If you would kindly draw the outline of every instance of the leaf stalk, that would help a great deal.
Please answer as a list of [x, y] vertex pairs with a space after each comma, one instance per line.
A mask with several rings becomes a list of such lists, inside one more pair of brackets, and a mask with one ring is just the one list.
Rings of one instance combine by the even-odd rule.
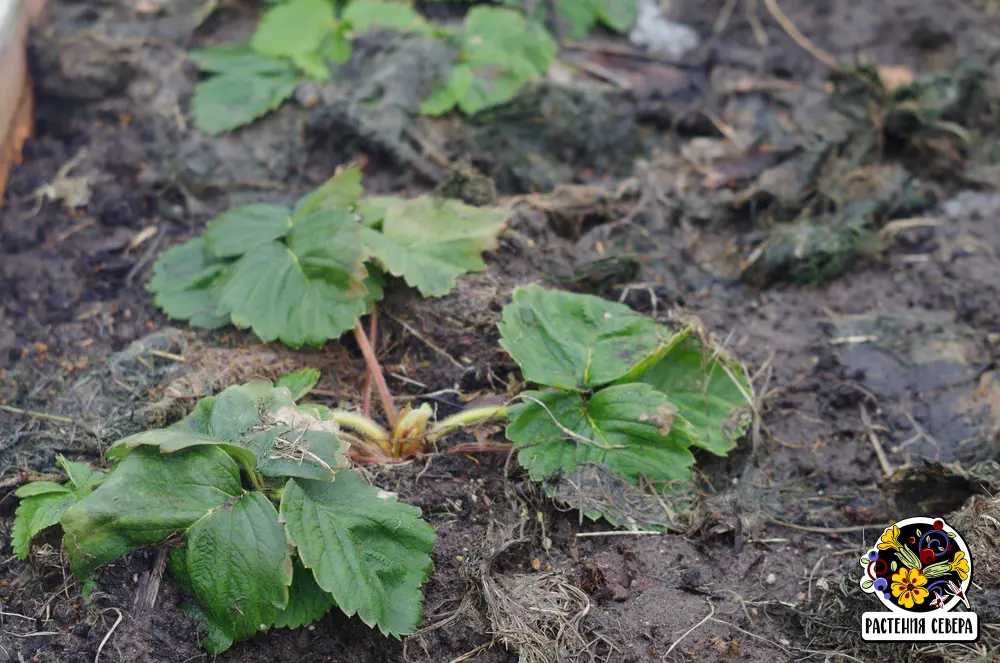
[[506, 418], [508, 410], [507, 406], [487, 406], [463, 411], [449, 417], [437, 423], [428, 431], [427, 440], [432, 443], [456, 429], [485, 422], [490, 420]]
[[395, 429], [398, 419], [398, 412], [377, 358], [360, 321], [356, 319], [353, 328], [355, 338], [364, 357], [367, 369], [373, 380], [385, 414], [388, 420], [390, 429]]

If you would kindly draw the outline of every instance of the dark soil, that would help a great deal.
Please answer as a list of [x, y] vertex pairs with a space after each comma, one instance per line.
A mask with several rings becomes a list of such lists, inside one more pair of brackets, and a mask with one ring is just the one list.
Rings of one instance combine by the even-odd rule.
[[[379, 474], [378, 481], [421, 509], [438, 532], [434, 572], [424, 589], [427, 628], [451, 616], [472, 592], [458, 618], [399, 643], [336, 611], [306, 630], [274, 630], [232, 647], [218, 661], [517, 662], [518, 652], [494, 644], [486, 608], [459, 571], [481, 557], [490, 522], [525, 525], [527, 535], [492, 562], [492, 572], [508, 576], [553, 571], [584, 591], [592, 604], [582, 627], [602, 661], [772, 661], [900, 659], [886, 650], [824, 651], [831, 639], [803, 630], [806, 614], [893, 517], [948, 514], [982, 486], [961, 478], [915, 497], [887, 479], [873, 449], [873, 435], [885, 448], [892, 468], [1000, 460], [996, 445], [1000, 424], [1000, 197], [983, 184], [931, 181], [937, 201], [918, 223], [893, 225], [843, 276], [825, 285], [749, 286], [736, 277], [748, 246], [761, 234], [751, 215], [686, 193], [684, 179], [708, 147], [726, 144], [717, 126], [753, 133], [800, 132], [823, 117], [828, 70], [795, 44], [761, 6], [757, 12], [768, 43], [760, 44], [741, 2], [719, 36], [710, 39], [723, 2], [674, 2], [673, 17], [696, 28], [706, 42], [686, 63], [633, 66], [637, 90], [600, 99], [601, 122], [623, 125], [573, 147], [582, 135], [601, 133], [599, 123], [578, 121], [581, 99], [541, 90], [482, 129], [421, 127], [445, 146], [447, 156], [491, 175], [501, 195], [577, 185], [522, 199], [485, 273], [469, 275], [444, 299], [424, 302], [397, 284], [383, 306], [381, 356], [395, 391], [450, 413], [474, 398], [504, 392], [518, 375], [497, 344], [496, 321], [514, 286], [536, 280], [621, 299], [641, 312], [696, 314], [752, 372], [761, 401], [760, 427], [727, 462], [701, 457], [703, 495], [686, 534], [577, 537], [610, 529], [544, 500], [504, 453], [444, 454]], [[0, 410], [0, 472], [4, 481], [28, 471], [54, 471], [54, 453], [99, 463], [102, 446], [149, 423], [147, 406], [163, 397], [165, 385], [203, 369], [202, 383], [229, 384], [236, 356], [250, 358], [240, 377], [273, 377], [282, 367], [313, 365], [325, 370], [315, 401], [358, 404], [364, 366], [350, 341], [299, 353], [265, 346], [232, 329], [212, 334], [172, 330], [143, 287], [156, 256], [230, 205], [253, 200], [290, 200], [329, 176], [335, 166], [364, 155], [369, 193], [420, 192], [455, 184], [455, 176], [401, 139], [396, 116], [378, 109], [359, 117], [349, 99], [321, 90], [319, 109], [293, 103], [248, 128], [212, 139], [195, 130], [184, 113], [197, 76], [185, 49], [240, 38], [254, 25], [252, 6], [224, 6], [197, 30], [190, 17], [197, 3], [50, 0], [45, 21], [31, 39], [37, 101], [37, 135], [14, 170], [0, 214], [0, 404], [75, 419], [76, 425]], [[178, 663], [204, 658], [175, 586], [165, 580], [152, 615], [135, 610], [133, 600], [153, 565], [154, 551], [141, 551], [109, 566], [87, 601], [69, 578], [54, 538], [25, 564], [0, 547], [0, 655], [11, 661], [92, 661], [103, 643], [102, 660]], [[858, 57], [923, 73], [948, 70], [969, 54], [978, 56], [995, 92], [1000, 68], [1000, 30], [989, 3], [925, 0], [824, 3], [784, 0], [781, 7], [798, 28], [844, 63]], [[520, 130], [506, 143], [496, 136], [541, 108], [560, 130], [540, 144]], [[781, 93], [722, 94], [719, 85], [735, 73], [748, 79], [795, 84]], [[772, 164], [758, 156], [726, 174], [745, 186]], [[0, 533], [9, 531], [16, 500], [8, 492], [13, 480], [0, 493]], [[35, 194], [48, 184], [64, 196], [87, 190], [76, 206]], [[187, 355], [189, 366], [141, 354], [151, 346]], [[631, 263], [596, 260], [609, 248], [623, 249]], [[79, 154], [77, 166], [60, 177], [60, 168]], [[193, 366], [213, 351], [224, 360]]]

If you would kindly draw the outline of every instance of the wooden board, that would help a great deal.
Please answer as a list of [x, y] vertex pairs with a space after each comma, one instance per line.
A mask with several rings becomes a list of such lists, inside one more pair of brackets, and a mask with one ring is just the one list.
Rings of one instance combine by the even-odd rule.
[[0, 202], [3, 197], [11, 164], [20, 162], [22, 145], [33, 133], [33, 97], [26, 50], [28, 34], [32, 22], [40, 13], [45, 0], [0, 0], [0, 90], [4, 90], [0, 97]]

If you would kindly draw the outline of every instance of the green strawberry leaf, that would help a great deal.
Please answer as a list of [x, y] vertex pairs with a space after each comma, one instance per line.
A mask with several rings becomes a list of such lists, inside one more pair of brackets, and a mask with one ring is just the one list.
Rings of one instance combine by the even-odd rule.
[[321, 376], [321, 372], [317, 369], [307, 367], [295, 372], [280, 376], [274, 383], [275, 388], [283, 387], [289, 389], [293, 400], [297, 401], [304, 397], [315, 387]]
[[56, 458], [57, 465], [65, 471], [70, 483], [69, 487], [78, 494], [83, 496], [102, 482], [106, 476], [105, 472], [101, 470], [96, 470], [86, 463], [70, 461], [60, 454]]
[[581, 393], [557, 390], [523, 392], [525, 402], [510, 409], [507, 436], [519, 449], [518, 460], [535, 481], [543, 481], [557, 471], [572, 473], [584, 463], [599, 463], [634, 485], [639, 485], [643, 475], [658, 489], [688, 484], [694, 458], [689, 449], [692, 439], [689, 427], [665, 395], [646, 384], [627, 384], [601, 389], [587, 399]]
[[254, 76], [285, 75], [292, 75], [294, 71], [287, 60], [263, 55], [252, 50], [247, 44], [212, 46], [188, 53], [188, 57], [192, 59], [203, 72], [218, 74], [238, 74]]
[[264, 55], [292, 58], [312, 53], [319, 50], [327, 36], [332, 33], [335, 22], [334, 12], [332, 4], [326, 0], [290, 0], [265, 11], [250, 42], [252, 49]]
[[61, 493], [51, 492], [34, 495], [26, 494], [17, 496], [22, 498], [15, 512], [15, 519], [11, 533], [11, 541], [13, 552], [18, 558], [23, 560], [29, 557], [31, 539], [44, 530], [59, 523], [63, 515], [69, 507], [79, 500], [69, 489]]
[[246, 448], [236, 444], [230, 444], [211, 437], [199, 435], [175, 429], [168, 428], [149, 430], [118, 440], [106, 450], [105, 457], [109, 460], [116, 461], [122, 459], [137, 448], [150, 447], [158, 449], [161, 453], [169, 454], [199, 446], [215, 446], [229, 455], [246, 471], [254, 471], [257, 466], [257, 456]]
[[319, 480], [331, 480], [334, 471], [348, 466], [347, 445], [341, 442], [337, 425], [331, 421], [323, 421], [311, 416], [307, 410], [297, 408], [288, 387], [280, 385], [273, 386], [267, 381], [257, 381], [231, 387], [214, 397], [201, 399], [192, 413], [169, 429], [150, 431], [132, 436], [113, 445], [107, 452], [108, 457], [120, 457], [129, 449], [142, 445], [158, 446], [164, 454], [193, 446], [214, 445], [230, 454], [248, 471], [255, 469], [263, 476], [278, 477], [294, 476]]
[[295, 206], [292, 219], [296, 222], [315, 212], [322, 210], [332, 211], [345, 209], [353, 206], [363, 193], [362, 182], [362, 171], [360, 167], [354, 166], [339, 171], [317, 188], [300, 199]]
[[193, 524], [217, 507], [243, 493], [238, 465], [230, 456], [214, 446], [199, 446], [168, 454], [161, 454], [157, 449], [141, 447], [128, 454], [99, 487], [65, 512], [61, 520], [64, 532], [64, 541], [74, 574], [82, 580], [95, 568], [141, 546], [160, 544], [171, 534], [188, 530]]
[[402, 277], [425, 296], [443, 296], [451, 290], [457, 278], [464, 273], [486, 269], [481, 253], [496, 247], [496, 237], [506, 217], [505, 211], [493, 208], [475, 208], [454, 200], [442, 200], [425, 196], [411, 200], [399, 200], [394, 204], [387, 204], [380, 232], [368, 227], [362, 227], [362, 240], [388, 272]]
[[217, 654], [229, 648], [232, 644], [270, 626], [288, 603], [289, 595], [288, 587], [292, 581], [292, 552], [278, 519], [278, 512], [262, 493], [252, 492], [233, 497], [208, 512], [191, 526], [187, 534], [185, 555], [187, 584], [191, 599], [204, 615], [207, 635], [201, 643], [210, 653]]
[[420, 113], [426, 116], [438, 116], [446, 114], [454, 109], [471, 82], [473, 75], [471, 69], [466, 65], [459, 64], [453, 67], [446, 81], [438, 85], [427, 98], [421, 102]]
[[278, 613], [274, 622], [275, 627], [296, 628], [306, 626], [320, 619], [336, 604], [331, 595], [323, 590], [316, 582], [313, 573], [302, 565], [297, 557], [294, 563], [294, 571], [288, 603], [284, 610]]
[[293, 225], [287, 244], [272, 242], [244, 255], [220, 276], [212, 291], [218, 302], [220, 312], [228, 314], [238, 328], [251, 328], [265, 342], [277, 340], [295, 348], [305, 343], [317, 346], [353, 327], [355, 319], [365, 311], [363, 278], [366, 253], [359, 240], [359, 223], [353, 214], [342, 210], [331, 219], [326, 213], [313, 213]]
[[216, 304], [208, 289], [225, 267], [227, 263], [216, 258], [207, 251], [204, 238], [199, 237], [173, 247], [160, 256], [154, 266], [153, 276], [147, 286], [148, 290], [154, 293], [154, 303], [172, 319], [189, 321], [196, 326], [208, 328], [219, 328], [229, 323], [229, 315], [218, 314]]
[[460, 62], [453, 68], [444, 84], [436, 88], [422, 105], [421, 112], [428, 115], [438, 115], [448, 112], [457, 105], [466, 115], [473, 115], [484, 109], [510, 101], [527, 82], [538, 78], [547, 71], [558, 50], [556, 42], [542, 25], [510, 9], [480, 5], [470, 9], [466, 16]]
[[[455, 72], [455, 78], [449, 78], [449, 84], [454, 86], [460, 110], [468, 116], [473, 116], [484, 110], [507, 102], [514, 98], [529, 77], [508, 71], [485, 65], [473, 68], [466, 65], [460, 65]], [[462, 86], [467, 79], [468, 83], [463, 88]], [[468, 71], [467, 75], [462, 68]]]
[[360, 34], [379, 28], [391, 29], [399, 32], [429, 35], [433, 33], [433, 28], [412, 6], [398, 2], [386, 2], [379, 0], [353, 0], [345, 8], [342, 14], [342, 20], [351, 26], [354, 32]]
[[537, 75], [545, 73], [557, 54], [558, 45], [542, 25], [527, 19], [518, 12], [507, 9], [479, 5], [469, 10], [465, 22], [465, 41], [463, 47], [463, 58], [467, 61], [479, 63], [493, 62], [502, 67], [509, 67], [510, 63], [519, 58], [528, 61]]
[[567, 27], [566, 36], [577, 41], [584, 39], [597, 22], [598, 18], [594, 5], [596, 0], [556, 0], [555, 9], [558, 20]]
[[70, 486], [50, 481], [37, 481], [20, 486], [14, 493], [19, 498], [24, 498], [50, 494], [56, 494], [63, 495], [71, 493], [72, 489]]
[[723, 457], [735, 447], [739, 438], [745, 433], [753, 415], [753, 391], [743, 367], [724, 354], [705, 347], [699, 337], [691, 335], [686, 337], [658, 361], [636, 375], [634, 379], [651, 385], [657, 390], [669, 395], [670, 401], [690, 424], [690, 430], [694, 437], [694, 445]]
[[270, 243], [287, 235], [292, 227], [290, 211], [285, 205], [255, 203], [232, 208], [208, 222], [204, 235], [205, 247], [210, 253], [220, 258], [238, 257], [256, 248]]
[[198, 84], [191, 101], [191, 111], [198, 128], [211, 135], [215, 135], [250, 123], [277, 108], [293, 94], [300, 80], [295, 74], [287, 73], [276, 75], [242, 74], [226, 74], [212, 77]]
[[320, 588], [331, 594], [339, 607], [348, 615], [356, 614], [369, 626], [377, 626], [385, 634], [396, 636], [413, 632], [420, 623], [422, 594], [420, 588], [432, 567], [430, 555], [435, 539], [434, 529], [420, 518], [420, 509], [396, 502], [394, 495], [367, 485], [351, 471], [340, 471], [332, 483], [290, 479], [283, 490], [280, 511], [288, 536], [295, 545], [304, 566], [311, 569]]
[[512, 302], [506, 306], [500, 323], [501, 345], [520, 366], [525, 379], [539, 384], [573, 390], [584, 390], [608, 384], [651, 363], [664, 355], [677, 340], [668, 329], [620, 304], [607, 301], [597, 297], [544, 289], [536, 284], [514, 290]]
[[638, 20], [639, 6], [638, 0], [591, 0], [596, 11], [598, 19], [605, 25], [619, 33], [626, 33], [634, 27]]
[[14, 554], [22, 560], [29, 556], [31, 540], [42, 531], [59, 523], [66, 510], [84, 498], [90, 491], [104, 480], [105, 472], [96, 470], [83, 463], [69, 461], [61, 455], [57, 455], [57, 463], [68, 475], [69, 481], [63, 484], [47, 481], [34, 482], [20, 487], [13, 493], [20, 499], [11, 533], [11, 541]]

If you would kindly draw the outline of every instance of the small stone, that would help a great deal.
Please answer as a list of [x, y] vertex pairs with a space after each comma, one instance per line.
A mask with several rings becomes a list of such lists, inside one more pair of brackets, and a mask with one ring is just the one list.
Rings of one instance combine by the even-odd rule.
[[772, 585], [776, 583], [777, 579], [775, 574], [773, 573], [769, 573], [766, 577], [764, 582], [768, 585]]

